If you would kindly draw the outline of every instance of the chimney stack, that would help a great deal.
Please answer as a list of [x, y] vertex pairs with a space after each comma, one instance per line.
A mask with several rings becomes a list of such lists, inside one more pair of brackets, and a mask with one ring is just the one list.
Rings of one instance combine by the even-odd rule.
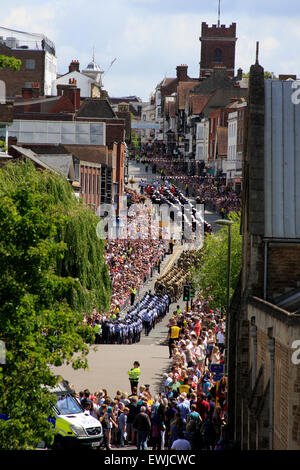
[[178, 81], [188, 81], [188, 74], [187, 76], [188, 66], [186, 65], [181, 65], [176, 67], [177, 77]]
[[68, 84], [58, 84], [57, 87], [57, 95], [60, 96], [64, 95], [65, 96], [71, 101], [74, 106], [75, 111], [79, 110], [80, 104], [80, 90], [77, 86], [77, 83], [75, 79], [70, 79]]
[[72, 60], [72, 61], [69, 66], [69, 73], [73, 72], [74, 71], [80, 72], [80, 68], [79, 70], [80, 65], [78, 60]]

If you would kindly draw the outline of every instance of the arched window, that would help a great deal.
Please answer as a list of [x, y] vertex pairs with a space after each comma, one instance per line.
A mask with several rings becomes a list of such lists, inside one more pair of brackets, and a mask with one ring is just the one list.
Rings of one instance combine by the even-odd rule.
[[222, 53], [221, 49], [217, 48], [218, 49], [215, 49], [214, 53], [213, 62], [218, 63], [222, 63], [223, 59], [222, 61]]

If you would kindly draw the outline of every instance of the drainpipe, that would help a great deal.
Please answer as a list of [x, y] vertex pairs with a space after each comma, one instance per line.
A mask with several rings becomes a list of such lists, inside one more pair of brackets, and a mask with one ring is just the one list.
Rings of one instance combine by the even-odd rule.
[[251, 387], [253, 391], [256, 379], [257, 357], [257, 328], [255, 324], [255, 318], [254, 315], [251, 319], [250, 333], [250, 337], [252, 338], [252, 366]]
[[263, 286], [264, 290], [263, 295], [263, 299], [266, 300], [267, 298], [267, 279], [268, 261], [268, 241], [265, 241], [264, 246], [264, 281]]
[[269, 403], [269, 450], [273, 450], [273, 428], [274, 406], [274, 367], [275, 345], [275, 339], [271, 336], [273, 336], [273, 327], [268, 328], [268, 348], [270, 355], [270, 380]]

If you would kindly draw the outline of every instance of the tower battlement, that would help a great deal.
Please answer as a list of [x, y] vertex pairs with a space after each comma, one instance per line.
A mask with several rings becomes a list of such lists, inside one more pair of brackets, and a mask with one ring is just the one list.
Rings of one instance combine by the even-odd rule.
[[202, 22], [201, 34], [203, 38], [215, 37], [226, 38], [235, 38], [236, 36], [236, 23], [232, 23], [229, 27], [226, 27], [226, 25], [221, 25], [219, 28], [219, 26], [215, 24], [211, 26], [209, 26], [206, 22]]

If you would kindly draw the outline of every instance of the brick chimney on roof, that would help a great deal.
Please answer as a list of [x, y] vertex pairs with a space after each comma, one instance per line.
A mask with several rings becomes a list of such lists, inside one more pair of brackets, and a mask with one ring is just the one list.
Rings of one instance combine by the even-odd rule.
[[80, 65], [78, 60], [72, 60], [72, 61], [69, 66], [69, 73], [73, 72], [74, 71], [80, 72]]
[[188, 74], [187, 76], [188, 66], [186, 65], [181, 65], [176, 67], [177, 77], [178, 81], [188, 81]]
[[57, 87], [57, 95], [60, 96], [64, 95], [65, 96], [71, 101], [74, 106], [75, 111], [77, 111], [80, 107], [80, 90], [77, 86], [76, 80], [69, 79], [69, 84], [58, 84]]
[[33, 98], [38, 98], [40, 95], [40, 84], [37, 82], [33, 82], [32, 84], [31, 82], [31, 87], [28, 87], [22, 88], [22, 95], [23, 99], [27, 99], [29, 100]]

